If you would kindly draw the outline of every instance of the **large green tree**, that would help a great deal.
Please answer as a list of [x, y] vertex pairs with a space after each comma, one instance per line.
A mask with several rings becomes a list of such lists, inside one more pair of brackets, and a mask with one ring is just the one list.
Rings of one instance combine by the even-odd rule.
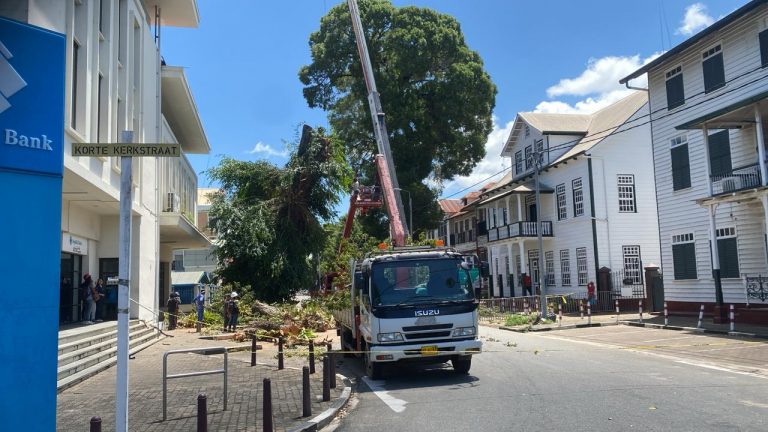
[[340, 194], [348, 188], [351, 180], [351, 171], [344, 157], [343, 148], [339, 141], [327, 136], [321, 128], [314, 132], [309, 126], [304, 126], [299, 144], [292, 152], [288, 163], [282, 169], [265, 161], [250, 162], [224, 158], [219, 165], [206, 173], [221, 186], [220, 192], [213, 195], [209, 224], [219, 236], [215, 252], [221, 264], [218, 271], [225, 281], [250, 285], [256, 297], [266, 301], [284, 300], [300, 289], [310, 288], [315, 283], [317, 260], [328, 238], [322, 223], [334, 217], [334, 207], [339, 201]]
[[[392, 151], [400, 186], [414, 196], [414, 226], [425, 227], [434, 225], [440, 215], [436, 202], [439, 184], [456, 176], [468, 175], [485, 154], [484, 144], [492, 127], [492, 113], [495, 103], [496, 87], [485, 70], [480, 56], [466, 45], [459, 23], [452, 17], [427, 8], [411, 7], [396, 8], [387, 0], [359, 0], [359, 8], [376, 81], [386, 119]], [[346, 147], [350, 162], [356, 165], [377, 152], [367, 100], [367, 93], [347, 6], [344, 2], [334, 7], [322, 18], [319, 31], [312, 33], [309, 40], [312, 63], [301, 68], [299, 78], [305, 86], [303, 92], [310, 107], [319, 107], [327, 111], [332, 129]], [[367, 181], [373, 181], [374, 167], [371, 162], [361, 165], [361, 176]], [[368, 220], [385, 221], [380, 212], [371, 212]], [[433, 187], [428, 187], [424, 179], [430, 179]], [[404, 200], [407, 213], [407, 194]]]

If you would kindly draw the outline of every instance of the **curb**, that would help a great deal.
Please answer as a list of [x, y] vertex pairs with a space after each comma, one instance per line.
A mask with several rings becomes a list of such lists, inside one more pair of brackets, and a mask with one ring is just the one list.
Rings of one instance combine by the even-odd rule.
[[291, 429], [288, 429], [287, 432], [315, 432], [325, 427], [333, 420], [340, 409], [346, 405], [351, 395], [351, 381], [346, 377], [340, 374], [335, 376], [340, 377], [344, 385], [344, 388], [340, 397], [333, 401], [330, 407], [318, 415], [304, 423], [304, 424]]
[[641, 323], [630, 321], [622, 321], [621, 324], [629, 326], [638, 327], [684, 331], [725, 335], [740, 337], [746, 337], [764, 339], [768, 339], [768, 334], [760, 334], [744, 332], [708, 329], [703, 328], [663, 325], [664, 324]]

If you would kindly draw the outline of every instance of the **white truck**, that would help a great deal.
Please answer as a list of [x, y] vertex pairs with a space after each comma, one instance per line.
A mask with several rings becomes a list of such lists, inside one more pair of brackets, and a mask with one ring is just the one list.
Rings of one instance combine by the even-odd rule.
[[353, 281], [350, 288], [351, 306], [334, 314], [339, 326], [343, 350], [361, 355], [368, 376], [373, 379], [381, 378], [385, 365], [394, 365], [405, 362], [440, 363], [450, 360], [456, 373], [466, 374], [470, 371], [472, 356], [481, 352], [482, 343], [478, 338], [478, 303], [475, 298], [473, 275], [480, 276], [473, 268], [478, 267], [480, 275], [487, 276], [487, 263], [479, 264], [475, 256], [466, 256], [445, 248], [402, 247], [368, 256], [361, 261], [352, 263], [354, 271]]

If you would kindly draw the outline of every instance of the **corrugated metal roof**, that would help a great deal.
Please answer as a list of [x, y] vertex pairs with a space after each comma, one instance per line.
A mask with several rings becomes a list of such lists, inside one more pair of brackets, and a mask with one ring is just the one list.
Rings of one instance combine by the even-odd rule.
[[209, 283], [209, 279], [205, 271], [193, 271], [189, 272], [171, 272], [171, 285], [186, 285], [205, 284]]
[[543, 113], [528, 112], [522, 112], [517, 114], [530, 125], [544, 134], [561, 133], [569, 133], [578, 134], [587, 132], [591, 119], [591, 115], [573, 114]]
[[447, 215], [451, 215], [451, 214], [459, 212], [463, 206], [460, 199], [442, 199], [438, 201], [441, 208], [443, 212]]

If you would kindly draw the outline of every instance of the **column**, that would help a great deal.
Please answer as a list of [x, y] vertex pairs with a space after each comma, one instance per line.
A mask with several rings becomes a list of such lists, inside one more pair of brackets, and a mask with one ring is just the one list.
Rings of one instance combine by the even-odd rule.
[[756, 141], [758, 149], [759, 160], [759, 164], [761, 175], [761, 183], [763, 186], [768, 185], [768, 170], [766, 166], [766, 162], [764, 134], [762, 119], [758, 104], [754, 104], [754, 111], [756, 126], [755, 125], [756, 133]]
[[709, 151], [708, 130], [706, 123], [702, 125], [703, 140], [704, 144], [703, 146], [705, 154], [705, 158], [706, 176], [709, 196], [713, 196], [713, 184], [711, 176], [711, 171]]
[[497, 252], [495, 247], [489, 247], [488, 250], [488, 260], [490, 268], [491, 277], [490, 278], [491, 280], [489, 286], [489, 298], [493, 298], [493, 293], [497, 290], [496, 273], [497, 272], [496, 267]]
[[522, 221], [524, 220], [522, 212], [521, 194], [515, 194], [517, 203], [517, 221]]
[[764, 212], [764, 225], [766, 234], [764, 234], [764, 245], [766, 250], [766, 254], [768, 257], [768, 195], [761, 195], [761, 201], [763, 206]]
[[716, 305], [715, 306], [715, 314], [714, 318], [715, 322], [726, 322], [724, 321], [719, 321], [724, 319], [726, 311], [724, 307], [721, 281], [719, 255], [716, 232], [716, 214], [717, 204], [713, 204], [709, 206], [711, 256], [712, 268], [712, 272], [715, 288]]
[[517, 286], [516, 279], [519, 275], [516, 274], [514, 257], [513, 256], [513, 250], [512, 243], [507, 243], [507, 251], [509, 259], [509, 266], [510, 270], [509, 273], [514, 275], [511, 281], [508, 281], [508, 284], [510, 293], [510, 297], [514, 297], [516, 293], [515, 290], [518, 289]]

